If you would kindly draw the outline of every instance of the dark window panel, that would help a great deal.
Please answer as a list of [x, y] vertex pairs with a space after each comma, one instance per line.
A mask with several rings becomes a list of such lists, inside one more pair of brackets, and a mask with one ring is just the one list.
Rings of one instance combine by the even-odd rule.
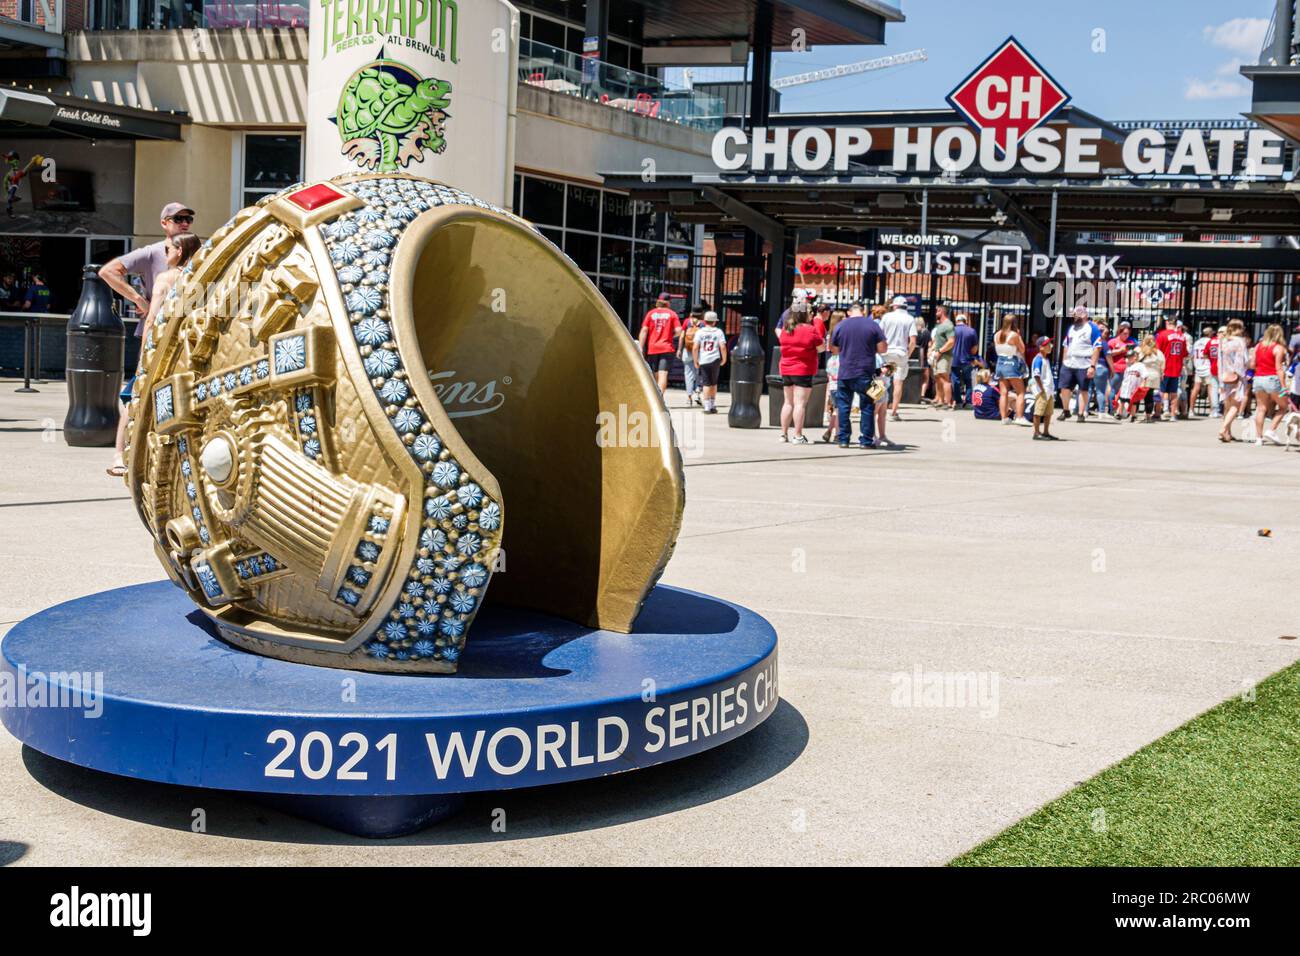
[[284, 135], [249, 135], [245, 137], [244, 184], [245, 188], [267, 188], [280, 189], [296, 183], [300, 177], [302, 141], [298, 134]]
[[611, 65], [623, 68], [629, 68], [629, 48], [624, 44], [616, 42], [609, 42], [607, 50], [607, 62]]
[[693, 226], [679, 221], [670, 214], [667, 214], [667, 242], [683, 245], [693, 245], [694, 231]]
[[595, 281], [598, 288], [614, 310], [626, 324], [629, 317], [629, 302], [630, 282], [625, 278], [604, 276]]
[[580, 229], [592, 232], [599, 232], [600, 214], [600, 190], [585, 187], [570, 185], [568, 189], [567, 210], [568, 217], [565, 224], [567, 229]]
[[557, 226], [563, 225], [564, 196], [564, 184], [552, 181], [525, 176], [523, 186], [523, 217], [534, 223]]
[[616, 238], [605, 235], [601, 238], [600, 259], [600, 272], [605, 273], [613, 273], [621, 275], [629, 275], [632, 263], [631, 259], [632, 245], [630, 240]]
[[565, 238], [564, 251], [578, 266], [582, 270], [586, 272], [597, 272], [598, 260], [598, 238], [593, 235], [571, 232], [565, 232]]
[[566, 30], [565, 26], [554, 21], [537, 17], [533, 19], [532, 32], [532, 40], [560, 49], [564, 49], [566, 45]]
[[604, 234], [627, 237], [632, 237], [633, 217], [633, 201], [625, 195], [604, 191], [603, 196], [603, 221], [602, 229]]
[[664, 241], [664, 214], [651, 211], [653, 208], [649, 202], [639, 201], [636, 204], [636, 215], [635, 232], [636, 238], [643, 240]]

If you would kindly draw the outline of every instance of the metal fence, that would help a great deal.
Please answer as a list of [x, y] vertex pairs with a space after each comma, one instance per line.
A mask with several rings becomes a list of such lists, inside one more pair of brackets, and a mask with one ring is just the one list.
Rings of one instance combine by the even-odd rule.
[[757, 285], [757, 301], [761, 302], [765, 291], [766, 257], [747, 268], [744, 257], [737, 255], [698, 255], [690, 252], [637, 253], [634, 266], [634, 288], [629, 326], [634, 335], [639, 331], [641, 317], [650, 309], [660, 292], [669, 292], [677, 306], [687, 308], [702, 301], [719, 314], [720, 324], [729, 338], [739, 333], [745, 294], [753, 282]]
[[[1118, 266], [1119, 282], [1066, 284], [1059, 311], [1066, 314], [1073, 303], [1087, 306], [1093, 318], [1114, 327], [1121, 320], [1129, 320], [1137, 333], [1158, 330], [1166, 317], [1180, 318], [1193, 333], [1206, 324], [1219, 325], [1233, 318], [1241, 319], [1254, 340], [1259, 340], [1268, 326], [1277, 322], [1289, 330], [1300, 321], [1300, 272], [1280, 271], [1181, 269]], [[945, 304], [953, 311], [967, 312], [980, 333], [981, 349], [986, 348], [1002, 314], [1013, 313], [1028, 321], [1034, 308], [1035, 282], [1026, 279], [1015, 285], [985, 284], [976, 276], [925, 274], [864, 274], [858, 257], [840, 258], [837, 297], [842, 301], [858, 296], [868, 303], [885, 303], [896, 294], [920, 296], [922, 314], [931, 319], [935, 305]], [[1021, 324], [1030, 334], [1049, 334], [1059, 338], [1061, 321], [1039, 317]]]

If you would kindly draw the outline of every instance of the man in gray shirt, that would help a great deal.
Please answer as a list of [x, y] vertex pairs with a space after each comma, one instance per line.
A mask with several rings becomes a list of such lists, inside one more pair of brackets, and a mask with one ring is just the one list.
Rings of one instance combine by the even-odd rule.
[[[156, 277], [167, 269], [165, 239], [135, 249], [114, 259], [101, 268], [98, 274], [109, 286], [135, 305], [140, 317], [136, 325], [135, 336], [141, 335]], [[167, 239], [190, 232], [194, 219], [194, 211], [180, 202], [171, 202], [163, 207], [160, 218], [164, 234]], [[146, 291], [142, 294], [131, 285], [127, 277], [132, 274], [141, 276]]]

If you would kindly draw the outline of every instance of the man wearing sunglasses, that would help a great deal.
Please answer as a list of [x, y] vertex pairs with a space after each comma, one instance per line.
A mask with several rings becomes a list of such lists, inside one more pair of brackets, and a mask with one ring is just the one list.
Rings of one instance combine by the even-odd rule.
[[[147, 296], [152, 293], [155, 278], [168, 268], [165, 248], [167, 240], [190, 231], [194, 220], [194, 211], [180, 202], [170, 202], [161, 210], [161, 223], [166, 239], [140, 247], [114, 259], [100, 269], [99, 276], [113, 289], [136, 306], [141, 320], [136, 324], [135, 335], [141, 334], [150, 303]], [[147, 294], [141, 294], [128, 281], [128, 275], [139, 275]]]

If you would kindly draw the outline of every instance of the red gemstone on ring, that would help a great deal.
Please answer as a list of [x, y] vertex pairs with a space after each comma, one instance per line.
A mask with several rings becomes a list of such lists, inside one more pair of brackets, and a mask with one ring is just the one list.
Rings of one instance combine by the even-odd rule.
[[344, 198], [344, 194], [326, 184], [317, 184], [317, 185], [300, 190], [290, 195], [288, 199], [306, 211], [310, 211], [321, 207]]

